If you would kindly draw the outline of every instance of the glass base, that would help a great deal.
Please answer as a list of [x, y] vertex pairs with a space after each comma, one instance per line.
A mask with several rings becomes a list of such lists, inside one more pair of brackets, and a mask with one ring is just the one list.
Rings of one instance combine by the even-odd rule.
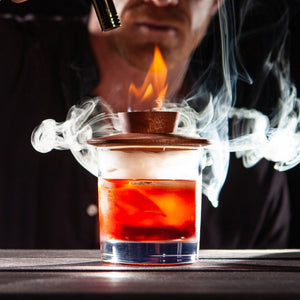
[[107, 262], [116, 263], [148, 265], [172, 265], [193, 263], [197, 261], [198, 243], [194, 242], [138, 242], [102, 241], [100, 245], [101, 260]]

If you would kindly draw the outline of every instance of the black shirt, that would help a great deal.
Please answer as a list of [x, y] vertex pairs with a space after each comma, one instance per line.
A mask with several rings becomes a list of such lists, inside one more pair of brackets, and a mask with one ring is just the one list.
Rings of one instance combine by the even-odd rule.
[[[80, 166], [69, 151], [55, 151], [45, 154], [37, 153], [30, 144], [30, 137], [33, 129], [45, 119], [52, 118], [59, 122], [64, 121], [70, 107], [88, 97], [99, 79], [96, 66], [91, 51], [85, 22], [79, 18], [38, 18], [31, 15], [20, 19], [6, 14], [0, 20], [0, 35], [1, 39], [0, 58], [0, 97], [2, 105], [0, 122], [2, 130], [0, 181], [0, 248], [97, 248], [97, 217], [87, 215], [89, 205], [97, 203], [97, 179]], [[203, 196], [201, 235], [201, 248], [282, 248], [287, 246], [289, 223], [289, 200], [285, 174], [274, 171], [270, 163], [262, 161], [250, 169], [245, 169], [240, 161], [232, 155], [228, 177], [220, 196], [219, 208], [213, 208], [208, 200]]]

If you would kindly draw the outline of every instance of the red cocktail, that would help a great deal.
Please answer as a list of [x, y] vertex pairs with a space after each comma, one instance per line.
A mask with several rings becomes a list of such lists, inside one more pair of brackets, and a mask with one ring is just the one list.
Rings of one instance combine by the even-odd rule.
[[99, 214], [101, 241], [110, 240], [141, 242], [164, 241], [186, 241], [196, 239], [196, 180], [152, 180], [108, 179], [102, 178], [99, 182]]

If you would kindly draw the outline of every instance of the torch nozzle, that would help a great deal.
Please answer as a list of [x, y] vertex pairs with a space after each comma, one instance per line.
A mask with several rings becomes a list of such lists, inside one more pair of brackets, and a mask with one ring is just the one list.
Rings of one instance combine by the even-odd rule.
[[111, 30], [120, 27], [121, 25], [118, 15], [115, 8], [113, 0], [91, 0], [96, 13], [100, 24], [100, 26], [103, 32]]

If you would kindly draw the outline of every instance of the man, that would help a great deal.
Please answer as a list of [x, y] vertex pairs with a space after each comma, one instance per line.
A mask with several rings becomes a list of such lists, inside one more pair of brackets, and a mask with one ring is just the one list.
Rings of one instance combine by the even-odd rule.
[[[92, 208], [96, 205], [97, 186], [95, 178], [84, 170], [75, 162], [70, 153], [54, 151], [46, 155], [37, 154], [30, 145], [30, 135], [34, 127], [44, 119], [53, 118], [63, 122], [69, 108], [75, 103], [94, 96], [101, 96], [114, 111], [128, 111], [128, 88], [130, 83], [140, 86], [152, 59], [155, 45], [159, 46], [168, 68], [168, 99], [176, 99], [186, 92], [189, 82], [186, 76], [192, 54], [207, 32], [208, 27], [220, 4], [215, 0], [114, 0], [123, 27], [107, 33], [100, 32], [96, 15], [92, 11], [87, 26], [78, 19], [43, 18], [38, 16], [20, 18], [4, 15], [0, 20], [0, 35], [6, 42], [0, 56], [1, 76], [0, 96], [5, 102], [5, 114], [1, 120], [2, 128], [9, 128], [2, 135], [7, 147], [1, 148], [1, 156], [5, 158], [1, 169], [0, 238], [0, 248], [88, 248], [97, 247], [97, 218]], [[250, 170], [245, 170], [239, 161], [233, 160], [227, 181], [221, 195], [219, 209], [212, 208], [207, 199], [203, 199], [201, 243], [202, 248], [271, 248], [285, 247], [288, 233], [289, 206], [284, 174], [275, 173], [265, 161]], [[137, 103], [130, 103], [134, 108]]]

